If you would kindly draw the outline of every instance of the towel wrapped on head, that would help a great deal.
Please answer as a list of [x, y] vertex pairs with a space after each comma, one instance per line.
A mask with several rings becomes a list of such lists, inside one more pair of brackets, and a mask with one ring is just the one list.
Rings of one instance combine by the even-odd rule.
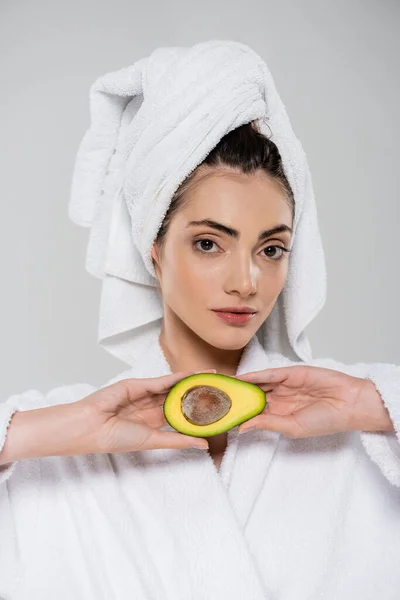
[[86, 259], [86, 271], [103, 280], [97, 342], [114, 356], [131, 366], [161, 325], [163, 307], [151, 258], [151, 249], [176, 190], [226, 134], [243, 124], [257, 120], [258, 129], [277, 145], [295, 200], [295, 215], [292, 250], [286, 283], [271, 313], [257, 333], [267, 353], [281, 353], [294, 360], [312, 360], [311, 349], [304, 330], [322, 308], [326, 298], [326, 273], [311, 177], [303, 148], [293, 131], [283, 103], [278, 94], [270, 72], [261, 57], [246, 45], [233, 41], [212, 40], [189, 47], [161, 47], [132, 65], [98, 78], [90, 88], [90, 126], [83, 137], [76, 156], [68, 215], [75, 224], [90, 228]]

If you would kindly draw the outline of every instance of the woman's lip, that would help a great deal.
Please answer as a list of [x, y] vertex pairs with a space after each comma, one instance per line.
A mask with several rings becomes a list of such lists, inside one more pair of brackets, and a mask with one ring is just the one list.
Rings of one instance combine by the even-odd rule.
[[217, 316], [226, 322], [230, 324], [237, 325], [241, 325], [246, 323], [257, 313], [239, 313], [219, 311], [214, 311]]
[[241, 311], [241, 310], [234, 308], [233, 310], [227, 309], [211, 309], [216, 312], [231, 313], [247, 313], [254, 314], [258, 311], [251, 309], [250, 311], [249, 309]]

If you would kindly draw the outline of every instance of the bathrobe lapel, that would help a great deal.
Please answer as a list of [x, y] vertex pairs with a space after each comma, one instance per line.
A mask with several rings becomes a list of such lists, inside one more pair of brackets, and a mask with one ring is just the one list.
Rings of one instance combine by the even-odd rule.
[[[159, 449], [146, 453], [150, 477], [157, 481], [157, 492], [159, 500], [186, 558], [181, 566], [189, 576], [187, 580], [188, 592], [196, 585], [196, 598], [226, 597], [228, 589], [230, 598], [245, 598], [249, 600], [264, 600], [270, 596], [266, 589], [246, 541], [245, 528], [268, 473], [269, 466], [277, 446], [280, 434], [273, 432], [255, 431], [239, 436], [236, 427], [228, 432], [228, 444], [219, 472], [208, 452], [191, 448], [181, 450]], [[170, 368], [159, 345], [157, 336], [143, 354], [143, 360], [129, 372], [129, 377], [153, 377], [171, 373]], [[244, 351], [237, 374], [261, 369], [271, 365], [255, 335]], [[168, 424], [164, 430], [173, 430]], [[155, 470], [151, 473], [152, 463]]]
[[[225, 458], [227, 463], [221, 465], [220, 476], [227, 490], [233, 510], [240, 526], [244, 531], [251, 514], [252, 509], [267, 478], [270, 465], [279, 442], [280, 434], [276, 432], [260, 430], [249, 431], [239, 436], [236, 427], [229, 432], [230, 437], [229, 442], [233, 447], [228, 447]], [[272, 367], [286, 364], [287, 360], [283, 357], [270, 359], [267, 355], [255, 335], [246, 348], [237, 371], [237, 375]]]

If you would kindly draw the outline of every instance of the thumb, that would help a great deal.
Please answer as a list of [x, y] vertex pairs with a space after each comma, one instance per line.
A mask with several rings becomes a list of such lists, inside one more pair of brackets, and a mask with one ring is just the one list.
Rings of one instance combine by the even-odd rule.
[[[201, 371], [181, 371], [161, 376], [151, 378], [143, 379], [141, 381], [151, 393], [160, 394], [168, 392], [172, 387], [182, 379], [183, 379], [194, 374], [205, 372], [213, 372], [217, 373], [215, 369], [208, 369]], [[136, 380], [129, 380], [133, 382]]]

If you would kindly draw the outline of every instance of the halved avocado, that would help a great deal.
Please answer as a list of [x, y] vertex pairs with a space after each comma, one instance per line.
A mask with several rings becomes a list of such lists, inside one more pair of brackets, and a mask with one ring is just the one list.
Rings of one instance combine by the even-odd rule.
[[199, 437], [210, 437], [224, 432], [261, 413], [266, 405], [266, 394], [261, 388], [254, 384], [221, 374], [200, 373], [183, 378], [171, 389], [166, 397], [163, 408], [166, 420], [174, 429], [184, 434]]

